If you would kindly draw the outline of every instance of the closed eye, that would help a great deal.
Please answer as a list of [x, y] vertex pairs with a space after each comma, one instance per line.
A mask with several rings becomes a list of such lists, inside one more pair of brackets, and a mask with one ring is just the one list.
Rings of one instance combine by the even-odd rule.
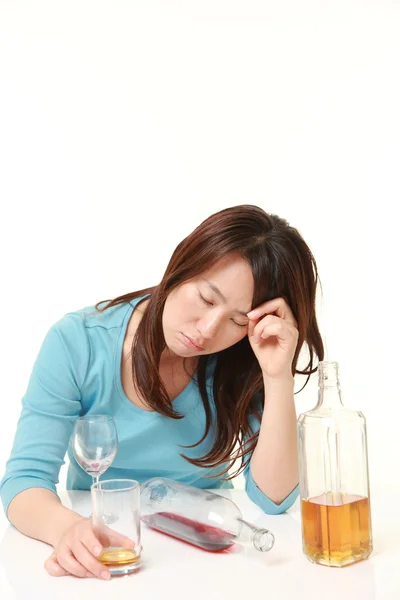
[[[208, 306], [213, 306], [214, 304], [213, 302], [209, 301], [206, 298], [205, 299], [199, 291], [198, 294], [203, 303], [207, 305]], [[248, 325], [248, 323], [244, 324], [237, 323], [234, 319], [231, 319], [233, 323], [239, 327], [247, 327]]]
[[212, 306], [213, 304], [213, 303], [207, 300], [202, 296], [200, 292], [199, 291], [199, 296], [200, 298], [203, 302], [204, 303], [209, 306]]
[[237, 322], [232, 319], [233, 323], [236, 323], [234, 324], [240, 327], [247, 327], [248, 325], [248, 323], [244, 324], [237, 323]]

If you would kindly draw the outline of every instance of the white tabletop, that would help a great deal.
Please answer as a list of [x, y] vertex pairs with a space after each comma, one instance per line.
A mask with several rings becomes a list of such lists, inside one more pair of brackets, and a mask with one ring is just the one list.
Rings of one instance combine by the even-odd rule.
[[[3, 514], [0, 518], [0, 599], [43, 600], [82, 599], [127, 599], [132, 594], [135, 599], [164, 600], [246, 599], [252, 597], [267, 600], [291, 599], [318, 600], [400, 600], [400, 523], [398, 509], [400, 497], [400, 490], [376, 493], [372, 498], [372, 520], [374, 539], [374, 552], [368, 560], [342, 569], [325, 567], [310, 563], [302, 553], [299, 501], [285, 514], [276, 516], [266, 515], [250, 501], [243, 490], [220, 491], [238, 504], [247, 520], [270, 529], [276, 536], [275, 547], [269, 553], [260, 553], [248, 547], [236, 546], [233, 552], [218, 554], [208, 553], [142, 526], [143, 568], [136, 574], [107, 581], [69, 577], [54, 578], [48, 575], [42, 564], [51, 552], [51, 547], [41, 542], [25, 537], [8, 524]], [[63, 492], [59, 495], [65, 505], [84, 515], [90, 512], [90, 492]]]

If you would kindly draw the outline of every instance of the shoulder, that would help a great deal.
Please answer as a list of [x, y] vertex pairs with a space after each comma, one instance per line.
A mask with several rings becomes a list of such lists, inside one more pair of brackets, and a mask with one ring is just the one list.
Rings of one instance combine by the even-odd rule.
[[[97, 344], [102, 343], [101, 338], [112, 330], [119, 330], [129, 317], [137, 303], [136, 299], [132, 301], [114, 306], [102, 311], [97, 310], [95, 305], [90, 305], [67, 313], [51, 325], [46, 334], [42, 343], [38, 359], [43, 364], [60, 365], [60, 366], [68, 364], [73, 371], [79, 373], [78, 379], [83, 381]], [[99, 303], [99, 308], [105, 307], [107, 301]]]
[[108, 301], [103, 301], [98, 304], [98, 308], [94, 305], [89, 305], [74, 311], [68, 312], [52, 326], [64, 335], [83, 337], [87, 334], [89, 329], [96, 328], [109, 329], [120, 328], [124, 323], [126, 319], [132, 312], [137, 302], [136, 298], [135, 300], [113, 306], [104, 310]]

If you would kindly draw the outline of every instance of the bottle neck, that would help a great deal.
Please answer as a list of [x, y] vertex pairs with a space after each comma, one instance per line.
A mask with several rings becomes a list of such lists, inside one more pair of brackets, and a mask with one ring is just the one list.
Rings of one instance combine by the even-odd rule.
[[266, 552], [272, 549], [275, 541], [275, 538], [271, 531], [262, 528], [258, 528], [243, 519], [239, 518], [241, 525], [240, 531], [237, 540], [240, 542], [251, 542], [256, 550], [263, 552]]
[[319, 384], [318, 402], [317, 407], [330, 408], [338, 408], [343, 407], [340, 385], [338, 364], [337, 362], [321, 361], [318, 366]]

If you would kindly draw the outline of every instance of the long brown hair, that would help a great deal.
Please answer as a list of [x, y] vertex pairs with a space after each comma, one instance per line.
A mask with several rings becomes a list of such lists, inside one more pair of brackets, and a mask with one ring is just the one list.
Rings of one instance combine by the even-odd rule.
[[[152, 409], [167, 417], [178, 419], [184, 417], [173, 409], [169, 396], [159, 376], [159, 367], [161, 355], [166, 346], [162, 326], [162, 313], [168, 294], [174, 289], [203, 272], [230, 253], [238, 254], [249, 263], [254, 279], [253, 308], [275, 297], [283, 297], [291, 308], [298, 325], [299, 337], [292, 365], [292, 373], [307, 375], [305, 386], [316, 369], [314, 354], [321, 361], [324, 357], [323, 344], [316, 319], [315, 304], [318, 275], [316, 261], [300, 233], [285, 220], [273, 214], [268, 214], [257, 206], [242, 205], [225, 209], [210, 216], [179, 244], [172, 255], [162, 280], [157, 286], [118, 296], [100, 309], [95, 305], [99, 312], [150, 293], [150, 298], [134, 337], [132, 348], [132, 362], [133, 382], [138, 393]], [[204, 441], [213, 425], [212, 410], [206, 388], [206, 370], [210, 360], [215, 357], [213, 388], [216, 435], [214, 445], [205, 456], [195, 459], [184, 456], [190, 463], [203, 468], [223, 467], [218, 476], [227, 472], [237, 458], [242, 458], [240, 468], [229, 479], [241, 472], [246, 465], [257, 442], [258, 436], [250, 427], [249, 418], [253, 413], [260, 421], [264, 402], [263, 378], [259, 365], [246, 336], [236, 344], [214, 355], [199, 356], [197, 370], [198, 385], [205, 411], [206, 425], [203, 437], [189, 448], [195, 447]], [[305, 370], [296, 369], [300, 351], [304, 343], [308, 346], [309, 360]]]

